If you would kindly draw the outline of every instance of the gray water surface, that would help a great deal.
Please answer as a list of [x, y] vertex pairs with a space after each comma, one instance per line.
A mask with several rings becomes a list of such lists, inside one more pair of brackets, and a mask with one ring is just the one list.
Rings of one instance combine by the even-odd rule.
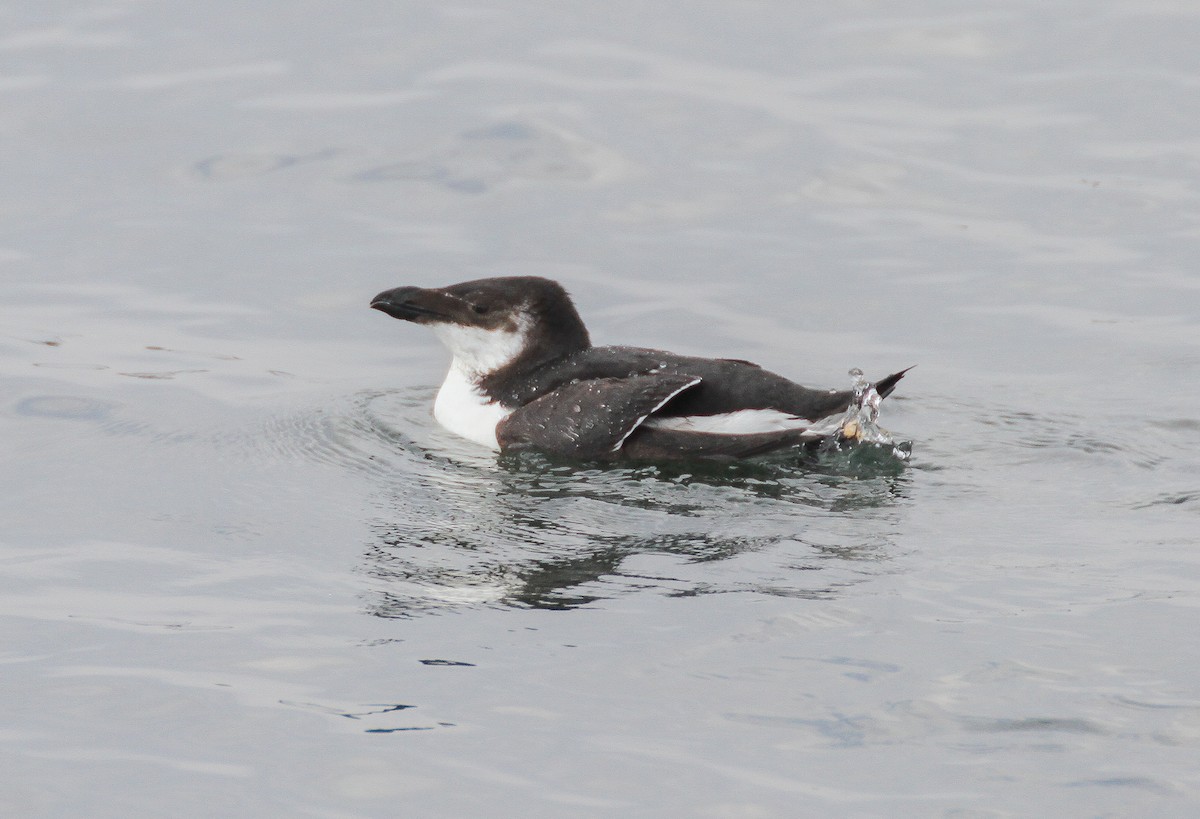
[[[1193, 816], [1200, 808], [1200, 414], [1200, 138], [1200, 12], [1187, 2], [856, 3], [830, 8], [771, 2], [442, 5], [65, 0], [0, 6], [0, 641], [0, 809], [7, 816], [720, 816]], [[884, 405], [881, 423], [915, 447], [909, 463], [598, 467], [495, 457], [438, 429], [428, 411], [448, 357], [425, 332], [366, 309], [379, 290], [504, 274], [549, 275], [569, 287], [597, 340], [748, 359], [812, 385], [846, 387], [852, 366], [874, 377], [918, 364]]]

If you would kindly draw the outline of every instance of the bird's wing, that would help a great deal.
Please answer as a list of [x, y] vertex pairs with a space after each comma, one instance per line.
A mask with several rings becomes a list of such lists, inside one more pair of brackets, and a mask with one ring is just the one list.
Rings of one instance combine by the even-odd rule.
[[647, 418], [677, 396], [701, 383], [701, 377], [674, 373], [650, 373], [621, 378], [597, 378], [566, 384], [517, 409], [498, 425], [497, 438], [503, 451], [536, 450], [549, 454], [583, 459], [615, 457], [627, 440]]

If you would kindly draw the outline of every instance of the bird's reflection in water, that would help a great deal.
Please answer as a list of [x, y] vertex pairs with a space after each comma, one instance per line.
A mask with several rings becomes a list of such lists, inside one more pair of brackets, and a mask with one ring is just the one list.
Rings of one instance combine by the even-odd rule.
[[[383, 617], [407, 617], [479, 605], [571, 609], [637, 590], [656, 589], [669, 596], [741, 591], [821, 598], [867, 576], [887, 557], [888, 545], [901, 520], [908, 476], [902, 463], [866, 452], [799, 464], [795, 460], [604, 467], [557, 463], [536, 455], [458, 461], [413, 449], [404, 467], [378, 499], [379, 509], [363, 568], [375, 581], [367, 606], [372, 614]], [[641, 558], [632, 569], [626, 565], [638, 555], [653, 559], [650, 572]], [[698, 565], [720, 563], [719, 571]]]

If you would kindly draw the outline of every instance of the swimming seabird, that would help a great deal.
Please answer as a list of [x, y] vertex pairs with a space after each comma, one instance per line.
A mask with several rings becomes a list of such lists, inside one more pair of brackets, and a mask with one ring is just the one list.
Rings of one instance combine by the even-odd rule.
[[500, 451], [536, 450], [547, 454], [585, 460], [647, 460], [748, 457], [816, 442], [833, 434], [854, 436], [836, 424], [856, 402], [877, 401], [891, 392], [907, 370], [895, 373], [862, 390], [823, 390], [808, 388], [747, 361], [683, 356], [664, 351], [622, 346], [593, 347], [585, 326], [565, 289], [554, 280], [525, 276], [478, 279], [441, 288], [399, 287], [378, 294], [369, 306], [396, 318], [431, 327], [454, 357], [435, 401], [434, 416], [446, 429], [468, 439]]

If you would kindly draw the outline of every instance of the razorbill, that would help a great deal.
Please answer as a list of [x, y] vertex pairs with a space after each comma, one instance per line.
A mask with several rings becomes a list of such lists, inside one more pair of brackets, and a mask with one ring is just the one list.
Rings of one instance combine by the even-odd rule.
[[470, 440], [501, 451], [537, 450], [551, 455], [590, 460], [647, 460], [748, 457], [837, 436], [855, 437], [850, 424], [843, 428], [838, 423], [856, 402], [877, 401], [891, 392], [907, 370], [900, 371], [858, 391], [809, 389], [747, 361], [680, 356], [669, 352], [625, 346], [593, 347], [585, 326], [565, 289], [554, 281], [538, 277], [498, 277], [465, 282], [442, 288], [399, 287], [378, 294], [369, 305], [391, 316], [430, 327], [454, 357], [436, 398], [433, 415], [446, 429]]

